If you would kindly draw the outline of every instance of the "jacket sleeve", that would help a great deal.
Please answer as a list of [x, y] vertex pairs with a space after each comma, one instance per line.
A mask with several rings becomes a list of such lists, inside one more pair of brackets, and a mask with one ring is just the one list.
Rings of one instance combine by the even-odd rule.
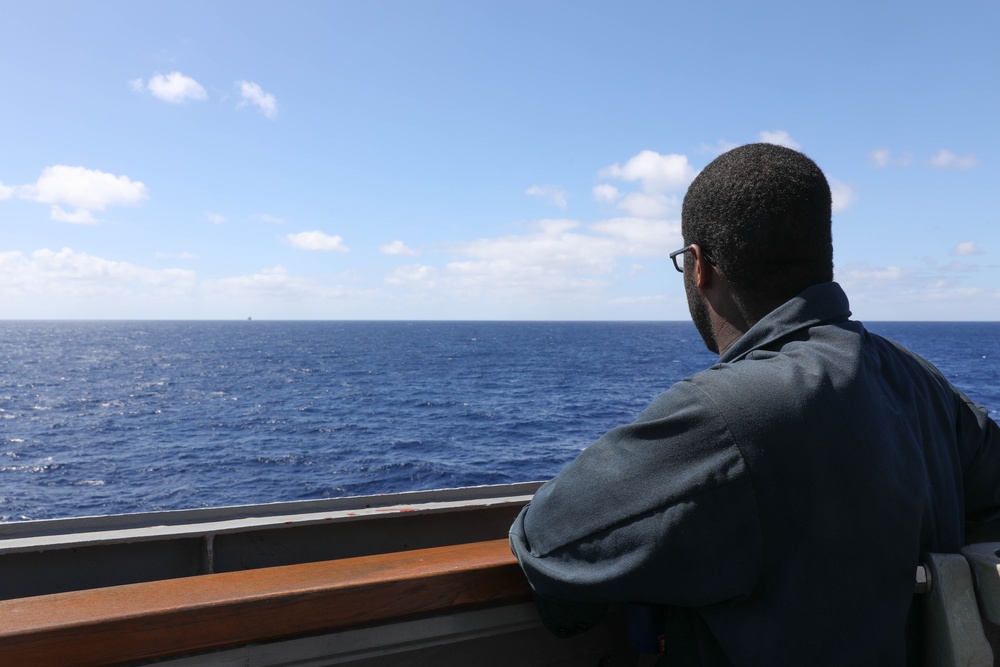
[[[748, 595], [754, 587], [761, 561], [761, 538], [755, 498], [747, 467], [724, 420], [711, 407], [712, 401], [690, 381], [683, 381], [659, 397], [633, 424], [613, 430], [594, 443], [553, 480], [539, 489], [530, 505], [523, 509], [511, 529], [510, 542], [536, 596], [563, 606], [575, 602], [582, 611], [586, 605], [614, 602], [632, 602], [701, 607]], [[583, 625], [593, 613], [582, 613]], [[573, 622], [572, 614], [563, 614], [567, 622]]]
[[989, 417], [985, 408], [975, 404], [959, 391], [960, 400], [958, 426], [959, 443], [963, 448], [962, 457], [964, 486], [965, 520], [965, 543], [1000, 541], [1000, 427]]

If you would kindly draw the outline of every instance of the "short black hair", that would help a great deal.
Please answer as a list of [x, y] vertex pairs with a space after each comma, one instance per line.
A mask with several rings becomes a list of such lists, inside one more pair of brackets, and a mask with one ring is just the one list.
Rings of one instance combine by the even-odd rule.
[[682, 233], [685, 244], [698, 243], [744, 299], [758, 303], [789, 300], [810, 285], [831, 281], [833, 277], [831, 194], [827, 180], [815, 162], [800, 152], [772, 144], [759, 143], [741, 146], [725, 153], [714, 160], [694, 179], [685, 196], [682, 209]]

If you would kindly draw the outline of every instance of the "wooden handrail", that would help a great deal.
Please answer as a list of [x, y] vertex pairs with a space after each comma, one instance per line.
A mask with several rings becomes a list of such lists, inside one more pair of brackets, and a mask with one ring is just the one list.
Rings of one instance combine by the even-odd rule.
[[174, 579], [0, 601], [0, 654], [5, 664], [87, 666], [109, 665], [329, 631], [474, 604], [510, 602], [529, 599], [529, 588], [505, 539], [490, 541], [312, 563]]

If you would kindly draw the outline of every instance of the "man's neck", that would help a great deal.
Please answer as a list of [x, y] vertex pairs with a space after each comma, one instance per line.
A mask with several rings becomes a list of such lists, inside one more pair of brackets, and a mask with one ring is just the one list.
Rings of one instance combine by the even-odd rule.
[[724, 355], [729, 348], [745, 333], [745, 330], [741, 330], [728, 321], [722, 321], [715, 327], [714, 335], [715, 341], [720, 357]]
[[734, 292], [729, 289], [717, 289], [709, 297], [709, 314], [713, 338], [718, 353], [721, 357], [753, 324], [757, 318], [752, 317], [742, 300], [737, 297]]

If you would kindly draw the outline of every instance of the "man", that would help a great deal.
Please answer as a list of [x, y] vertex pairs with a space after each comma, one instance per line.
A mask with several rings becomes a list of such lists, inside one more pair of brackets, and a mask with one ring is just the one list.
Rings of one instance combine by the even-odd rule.
[[633, 423], [608, 432], [540, 490], [511, 527], [511, 542], [549, 627], [562, 635], [582, 631], [598, 620], [609, 602], [646, 603], [665, 611], [666, 664], [843, 665], [903, 665], [913, 650], [911, 611], [916, 567], [928, 552], [955, 552], [968, 542], [1000, 539], [1000, 428], [927, 362], [851, 320], [847, 298], [832, 278], [831, 199], [825, 176], [807, 156], [776, 145], [754, 144], [732, 150], [710, 163], [692, 183], [682, 206], [683, 249], [671, 255], [683, 276], [691, 316], [708, 348], [721, 354], [719, 363], [663, 392]]

